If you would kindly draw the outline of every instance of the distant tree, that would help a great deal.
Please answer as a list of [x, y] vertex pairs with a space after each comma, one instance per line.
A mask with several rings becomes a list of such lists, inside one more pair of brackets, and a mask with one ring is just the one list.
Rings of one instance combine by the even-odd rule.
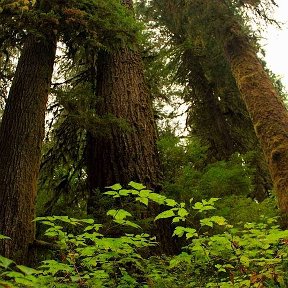
[[[254, 177], [255, 183], [255, 191], [250, 196], [259, 200], [266, 198], [271, 188], [271, 181], [266, 163], [248, 113], [240, 94], [220, 43], [216, 37], [206, 37], [208, 27], [206, 23], [210, 15], [200, 9], [204, 2], [200, 6], [196, 2], [161, 0], [159, 1], [151, 1], [147, 4], [140, 6], [139, 11], [147, 14], [149, 19], [154, 19], [153, 27], [158, 25], [158, 29], [164, 32], [170, 48], [169, 61], [166, 60], [166, 67], [175, 74], [173, 80], [185, 87], [182, 98], [189, 107], [188, 111], [187, 124], [192, 134], [198, 136], [205, 145], [209, 144], [208, 157], [210, 162], [229, 159], [233, 153], [240, 153], [244, 154], [250, 151], [255, 151], [255, 156], [249, 164], [255, 169]], [[164, 46], [163, 50], [168, 49]], [[167, 75], [161, 76], [167, 78]], [[156, 71], [159, 75], [161, 72]]]
[[257, 44], [251, 34], [247, 23], [243, 17], [243, 13], [239, 13], [239, 7], [244, 5], [262, 17], [266, 20], [268, 19], [263, 9], [270, 3], [275, 4], [274, 1], [241, 1], [237, 2], [233, 1], [210, 1], [206, 0], [184, 1], [171, 1], [172, 8], [179, 7], [184, 10], [187, 9], [192, 13], [191, 22], [185, 21], [190, 25], [194, 24], [193, 26], [199, 34], [203, 36], [204, 43], [216, 43], [223, 51], [231, 70], [244, 103], [249, 114], [255, 131], [261, 147], [264, 153], [268, 165], [278, 201], [279, 208], [283, 215], [284, 225], [287, 226], [288, 200], [287, 194], [288, 186], [288, 166], [288, 138], [287, 134], [288, 124], [288, 113], [271, 79], [265, 70], [262, 63], [257, 56], [258, 49]]

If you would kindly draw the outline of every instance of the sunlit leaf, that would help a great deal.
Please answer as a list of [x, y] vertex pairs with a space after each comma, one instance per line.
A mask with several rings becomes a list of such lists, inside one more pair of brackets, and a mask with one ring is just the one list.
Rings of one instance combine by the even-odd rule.
[[128, 183], [128, 185], [137, 190], [141, 190], [146, 188], [146, 186], [142, 185], [144, 184], [138, 183], [132, 181]]
[[175, 214], [173, 210], [171, 209], [169, 210], [167, 210], [161, 213], [155, 217], [154, 221], [161, 219], [169, 218], [175, 216]]

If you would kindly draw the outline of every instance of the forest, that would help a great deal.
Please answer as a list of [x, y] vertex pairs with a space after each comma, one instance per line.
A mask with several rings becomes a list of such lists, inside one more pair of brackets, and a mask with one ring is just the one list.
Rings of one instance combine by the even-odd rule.
[[288, 127], [287, 94], [279, 76], [268, 69], [264, 59], [265, 52], [260, 42], [267, 25], [282, 26], [272, 15], [278, 1], [265, 0], [0, 0], [0, 287], [74, 288], [176, 288], [233, 287], [288, 288]]

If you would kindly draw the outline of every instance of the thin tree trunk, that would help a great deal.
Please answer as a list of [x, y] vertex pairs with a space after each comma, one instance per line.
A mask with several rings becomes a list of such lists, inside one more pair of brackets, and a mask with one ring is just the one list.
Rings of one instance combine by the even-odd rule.
[[14, 79], [10, 91], [5, 111], [2, 120], [0, 132], [0, 233], [10, 237], [11, 240], [0, 241], [0, 254], [20, 262], [29, 262], [29, 245], [33, 242], [35, 233], [35, 224], [32, 222], [35, 217], [35, 209], [36, 187], [40, 163], [41, 151], [41, 145], [44, 135], [45, 114], [48, 95], [51, 80], [56, 49], [56, 38], [53, 31], [49, 34], [45, 35], [48, 39], [38, 38], [35, 36], [28, 36], [18, 63]]
[[212, 157], [211, 161], [227, 159], [236, 151], [236, 143], [233, 138], [224, 114], [221, 110], [217, 94], [214, 90], [212, 83], [206, 77], [200, 62], [199, 57], [195, 56], [191, 50], [186, 50], [183, 54], [183, 58], [182, 60], [188, 72], [188, 86], [191, 91], [191, 100], [192, 106], [189, 112], [188, 123], [191, 116], [191, 123], [195, 128], [194, 133], [202, 139], [207, 139], [210, 146], [210, 152]]

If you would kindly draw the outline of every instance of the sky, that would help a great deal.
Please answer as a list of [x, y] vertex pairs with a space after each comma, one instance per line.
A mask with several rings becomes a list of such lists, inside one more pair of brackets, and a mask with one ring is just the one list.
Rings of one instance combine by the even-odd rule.
[[265, 59], [267, 63], [269, 68], [277, 75], [281, 76], [282, 82], [286, 88], [286, 91], [288, 91], [288, 0], [275, 0], [278, 6], [275, 10], [274, 14], [274, 18], [277, 20], [285, 23], [280, 31], [277, 27], [271, 26], [268, 27], [266, 33], [263, 34], [264, 38], [261, 42], [266, 52]]

